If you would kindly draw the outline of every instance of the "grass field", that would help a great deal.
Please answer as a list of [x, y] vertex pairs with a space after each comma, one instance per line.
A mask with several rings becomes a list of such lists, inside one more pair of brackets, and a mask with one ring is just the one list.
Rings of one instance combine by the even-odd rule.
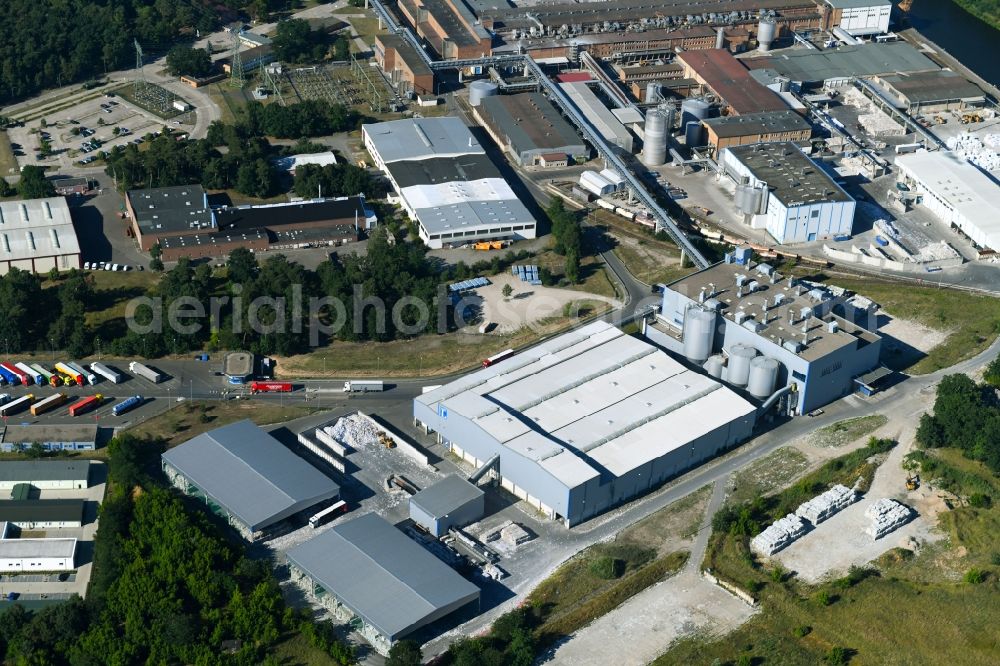
[[209, 402], [201, 401], [185, 402], [166, 413], [148, 420], [131, 429], [130, 433], [140, 437], [162, 437], [166, 439], [168, 447], [175, 446], [203, 432], [245, 419], [249, 419], [258, 425], [266, 425], [278, 423], [306, 416], [317, 410], [300, 404], [284, 406], [265, 401], [241, 400], [242, 401]]
[[616, 542], [657, 549], [660, 555], [665, 555], [669, 552], [671, 541], [678, 538], [683, 539], [693, 538], [699, 529], [711, 492], [711, 485], [707, 485], [694, 492], [624, 529], [616, 538]]
[[17, 162], [12, 149], [9, 137], [6, 131], [0, 131], [0, 177], [17, 175], [18, 171]]
[[[614, 298], [620, 297], [603, 264], [598, 257], [591, 255], [581, 256], [579, 274], [580, 280], [577, 284], [565, 285], [564, 288]], [[549, 269], [555, 275], [562, 275], [564, 271], [565, 258], [547, 249], [533, 257], [527, 262]]]
[[[351, 17], [348, 22], [353, 26], [359, 37], [369, 45], [373, 44], [375, 35], [386, 32], [383, 30], [379, 30], [379, 21], [375, 18], [363, 18]], [[353, 8], [355, 13], [366, 13], [366, 10], [359, 8]]]
[[[86, 274], [93, 281], [94, 297], [92, 301], [93, 305], [86, 315], [86, 322], [95, 332], [105, 340], [109, 340], [123, 328], [123, 319], [128, 301], [144, 294], [159, 281], [161, 275], [148, 271], [113, 272], [109, 271], [93, 271]], [[55, 286], [56, 283], [46, 280], [43, 284], [43, 288]]]
[[616, 243], [613, 252], [623, 262], [634, 277], [647, 284], [668, 283], [693, 272], [695, 268], [682, 268], [679, 263], [680, 251], [671, 240], [657, 240], [642, 227], [611, 212], [600, 209], [590, 212], [587, 219], [589, 224], [601, 227]]
[[924, 357], [908, 368], [898, 368], [913, 374], [927, 374], [950, 366], [974, 356], [989, 346], [1000, 332], [1000, 300], [988, 296], [971, 294], [949, 289], [904, 285], [871, 279], [847, 278], [839, 275], [829, 278], [830, 283], [855, 291], [879, 303], [883, 309], [893, 316], [918, 322], [935, 330], [951, 331], [944, 342], [933, 349]]
[[305, 636], [299, 633], [293, 633], [274, 647], [271, 653], [276, 659], [276, 663], [285, 666], [338, 666], [339, 662], [314, 646], [310, 642]]
[[808, 461], [803, 453], [794, 448], [782, 447], [735, 473], [733, 477], [734, 489], [725, 500], [729, 504], [740, 504], [768, 494], [786, 485], [791, 480], [803, 473], [808, 467]]
[[885, 415], [876, 414], [867, 416], [842, 420], [813, 432], [809, 439], [811, 445], [822, 448], [844, 446], [870, 434], [887, 423], [888, 419]]

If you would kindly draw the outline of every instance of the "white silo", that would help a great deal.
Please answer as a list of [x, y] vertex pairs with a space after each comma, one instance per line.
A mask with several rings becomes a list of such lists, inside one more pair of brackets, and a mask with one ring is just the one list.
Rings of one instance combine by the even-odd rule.
[[683, 352], [685, 357], [693, 362], [702, 363], [706, 361], [711, 353], [714, 341], [716, 317], [716, 313], [697, 307], [691, 307], [686, 311], [683, 326]]
[[688, 122], [705, 120], [710, 116], [711, 106], [705, 99], [697, 98], [685, 99], [681, 104], [681, 126], [685, 128]]
[[721, 380], [723, 371], [724, 361], [723, 357], [720, 355], [713, 355], [703, 364], [703, 368], [709, 376]]
[[723, 27], [717, 28], [715, 48], [718, 49], [723, 49], [725, 46], [725, 31]]
[[498, 85], [492, 82], [484, 80], [479, 80], [471, 83], [469, 87], [469, 104], [474, 107], [478, 107], [483, 98], [498, 95], [499, 91]]
[[761, 52], [768, 52], [776, 38], [777, 32], [777, 25], [773, 16], [769, 15], [763, 15], [758, 24], [758, 28], [757, 37], [758, 47]]
[[644, 102], [648, 104], [656, 104], [662, 99], [661, 94], [661, 84], [658, 82], [648, 82], [646, 88], [646, 93]]
[[729, 353], [728, 370], [726, 380], [733, 385], [742, 387], [746, 386], [749, 380], [750, 367], [750, 363], [757, 353], [754, 348], [738, 343], [731, 348]]
[[762, 356], [751, 359], [748, 381], [748, 392], [753, 396], [764, 400], [773, 393], [776, 385], [779, 367], [779, 362], [772, 358]]
[[647, 112], [645, 120], [644, 133], [644, 143], [641, 156], [642, 163], [647, 166], [660, 166], [666, 163], [668, 129], [666, 124], [667, 120], [666, 116], [656, 108]]

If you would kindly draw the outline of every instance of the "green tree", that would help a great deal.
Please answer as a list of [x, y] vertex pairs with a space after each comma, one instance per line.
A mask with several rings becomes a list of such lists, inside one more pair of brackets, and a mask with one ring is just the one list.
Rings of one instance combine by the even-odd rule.
[[284, 62], [304, 62], [319, 61], [325, 56], [327, 49], [325, 32], [319, 31], [313, 31], [307, 21], [300, 19], [292, 19], [279, 22], [272, 41], [272, 47], [277, 58]]
[[187, 75], [197, 77], [203, 77], [209, 74], [212, 69], [211, 56], [207, 50], [180, 45], [176, 45], [169, 50], [166, 57], [167, 68], [173, 75]]
[[995, 387], [1000, 386], [1000, 356], [996, 357], [987, 366], [984, 372], [983, 380], [990, 385]]
[[422, 653], [419, 644], [411, 640], [405, 639], [395, 643], [390, 649], [388, 656], [385, 662], [386, 666], [419, 666], [422, 662]]
[[8, 197], [12, 196], [17, 193], [17, 189], [11, 185], [4, 177], [0, 177], [0, 197]]
[[513, 287], [509, 283], [504, 285], [502, 289], [502, 294], [505, 299], [509, 299], [513, 293]]
[[17, 187], [19, 196], [26, 199], [44, 198], [55, 196], [55, 189], [53, 185], [45, 176], [45, 168], [35, 165], [25, 165], [21, 171], [21, 178]]

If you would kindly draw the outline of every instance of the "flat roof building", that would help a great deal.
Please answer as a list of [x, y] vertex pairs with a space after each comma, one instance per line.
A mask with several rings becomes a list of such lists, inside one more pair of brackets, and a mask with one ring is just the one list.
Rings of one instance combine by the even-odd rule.
[[831, 8], [830, 23], [831, 28], [835, 26], [840, 27], [852, 36], [863, 36], [888, 33], [892, 6], [891, 0], [823, 0]]
[[72, 177], [70, 178], [64, 178], [54, 179], [52, 183], [56, 193], [61, 196], [67, 196], [86, 193], [90, 188], [89, 179], [84, 177]]
[[339, 497], [339, 486], [304, 460], [293, 453], [277, 440], [247, 419], [202, 434], [162, 454], [162, 467], [172, 482], [184, 492], [204, 500], [213, 511], [222, 516], [247, 539], [252, 541], [263, 536], [269, 528], [324, 501]]
[[442, 59], [476, 58], [491, 55], [492, 34], [483, 27], [463, 0], [402, 0], [396, 4], [402, 15], [414, 29], [417, 36], [423, 38]]
[[37, 500], [0, 500], [0, 521], [6, 522], [26, 530], [83, 527], [84, 500], [78, 499], [39, 499]]
[[253, 376], [254, 366], [254, 355], [249, 352], [243, 351], [236, 351], [225, 354], [223, 368], [223, 372], [230, 384], [243, 384]]
[[269, 234], [264, 229], [252, 229], [252, 230], [228, 232], [222, 231], [163, 237], [157, 241], [161, 249], [161, 260], [173, 261], [183, 258], [197, 259], [226, 256], [236, 248], [244, 248], [254, 252], [265, 252], [270, 246]]
[[498, 456], [497, 466], [489, 473], [498, 477], [502, 487], [548, 516], [573, 526], [637, 496], [746, 439], [752, 431], [757, 408], [717, 381], [691, 371], [659, 349], [604, 322], [596, 322], [544, 342], [503, 361], [464, 376], [414, 399], [414, 420], [428, 431], [436, 432], [439, 443], [477, 468]]
[[721, 153], [720, 163], [737, 184], [738, 190], [744, 197], [737, 196], [737, 207], [751, 227], [765, 229], [778, 243], [794, 243], [816, 241], [852, 233], [856, 202], [817, 164], [804, 154], [800, 148], [791, 142], [779, 142], [727, 147]]
[[6, 453], [25, 450], [35, 443], [40, 444], [45, 451], [83, 451], [94, 450], [100, 430], [96, 424], [88, 425], [48, 425], [36, 424], [22, 425], [6, 425], [0, 431], [0, 450]]
[[876, 77], [874, 80], [899, 107], [912, 114], [941, 112], [982, 106], [985, 102], [985, 94], [978, 86], [952, 70], [940, 70], [905, 74], [893, 74]]
[[376, 165], [385, 172], [408, 215], [417, 222], [420, 236], [430, 248], [467, 244], [476, 240], [522, 239], [536, 237], [535, 220], [462, 121], [453, 117], [409, 119], [362, 125], [364, 143]]
[[40, 489], [85, 489], [89, 486], [90, 462], [86, 460], [63, 461], [57, 460], [33, 460], [29, 461], [0, 461], [0, 490], [10, 490], [19, 484], [28, 484]]
[[462, 527], [477, 520], [483, 516], [485, 509], [485, 493], [474, 484], [459, 476], [452, 474], [413, 495], [409, 501], [409, 513], [412, 520], [436, 537], [445, 536], [452, 527]]
[[584, 82], [571, 82], [558, 84], [571, 102], [577, 109], [609, 144], [617, 146], [625, 153], [631, 153], [633, 149], [633, 135], [615, 116], [610, 110]]
[[487, 130], [495, 142], [510, 155], [514, 162], [522, 166], [536, 165], [543, 155], [562, 154], [564, 158], [587, 157], [589, 152], [583, 141], [570, 124], [562, 116], [553, 104], [542, 93], [522, 93], [513, 95], [498, 95], [483, 98], [478, 106], [473, 108], [473, 115]]
[[919, 152], [897, 156], [895, 163], [900, 172], [902, 181], [908, 183], [918, 193], [922, 195], [922, 204], [934, 213], [945, 225], [957, 227], [979, 247], [1000, 250], [1000, 184], [977, 167], [950, 151]]
[[744, 66], [726, 49], [705, 49], [701, 50], [683, 52], [677, 55], [677, 60], [684, 65], [684, 77], [694, 79], [722, 100], [731, 115], [736, 115], [774, 111], [782, 111], [788, 108], [787, 104], [772, 91], [755, 80]]
[[478, 608], [480, 590], [394, 526], [376, 514], [370, 513], [337, 525], [287, 552], [287, 558], [293, 572], [309, 580], [311, 593], [343, 615], [350, 615], [361, 620], [360, 631], [380, 653], [386, 654], [392, 644], [431, 623], [467, 606]]
[[0, 275], [5, 275], [13, 268], [35, 273], [46, 273], [53, 268], [62, 271], [81, 267], [81, 250], [68, 205], [62, 196], [38, 199], [0, 201]]
[[141, 249], [147, 251], [162, 238], [207, 232], [215, 227], [205, 191], [201, 185], [186, 185], [138, 190], [131, 190], [126, 193], [125, 202], [127, 212], [131, 220], [133, 231]]
[[711, 118], [701, 121], [707, 130], [708, 144], [714, 155], [725, 148], [748, 144], [808, 140], [812, 134], [812, 126], [802, 115], [790, 109], [786, 110]]
[[869, 77], [877, 75], [934, 71], [940, 69], [935, 63], [907, 42], [901, 41], [886, 43], [869, 43], [824, 50], [789, 50], [763, 57], [746, 58], [740, 61], [748, 69], [770, 69], [793, 81], [814, 85], [822, 84], [834, 86], [845, 84], [855, 77]]
[[8, 538], [4, 536], [0, 541], [0, 572], [7, 573], [58, 572], [71, 571], [75, 569], [76, 538]]

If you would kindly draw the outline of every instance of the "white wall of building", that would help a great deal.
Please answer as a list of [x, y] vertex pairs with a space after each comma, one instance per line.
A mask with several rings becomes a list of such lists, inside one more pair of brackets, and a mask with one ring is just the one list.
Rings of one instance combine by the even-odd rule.
[[62, 557], [0, 557], [0, 572], [12, 573], [71, 571], [75, 569], [74, 559]]
[[874, 3], [870, 6], [843, 8], [839, 26], [853, 36], [881, 34], [888, 32], [892, 7], [890, 3]]

